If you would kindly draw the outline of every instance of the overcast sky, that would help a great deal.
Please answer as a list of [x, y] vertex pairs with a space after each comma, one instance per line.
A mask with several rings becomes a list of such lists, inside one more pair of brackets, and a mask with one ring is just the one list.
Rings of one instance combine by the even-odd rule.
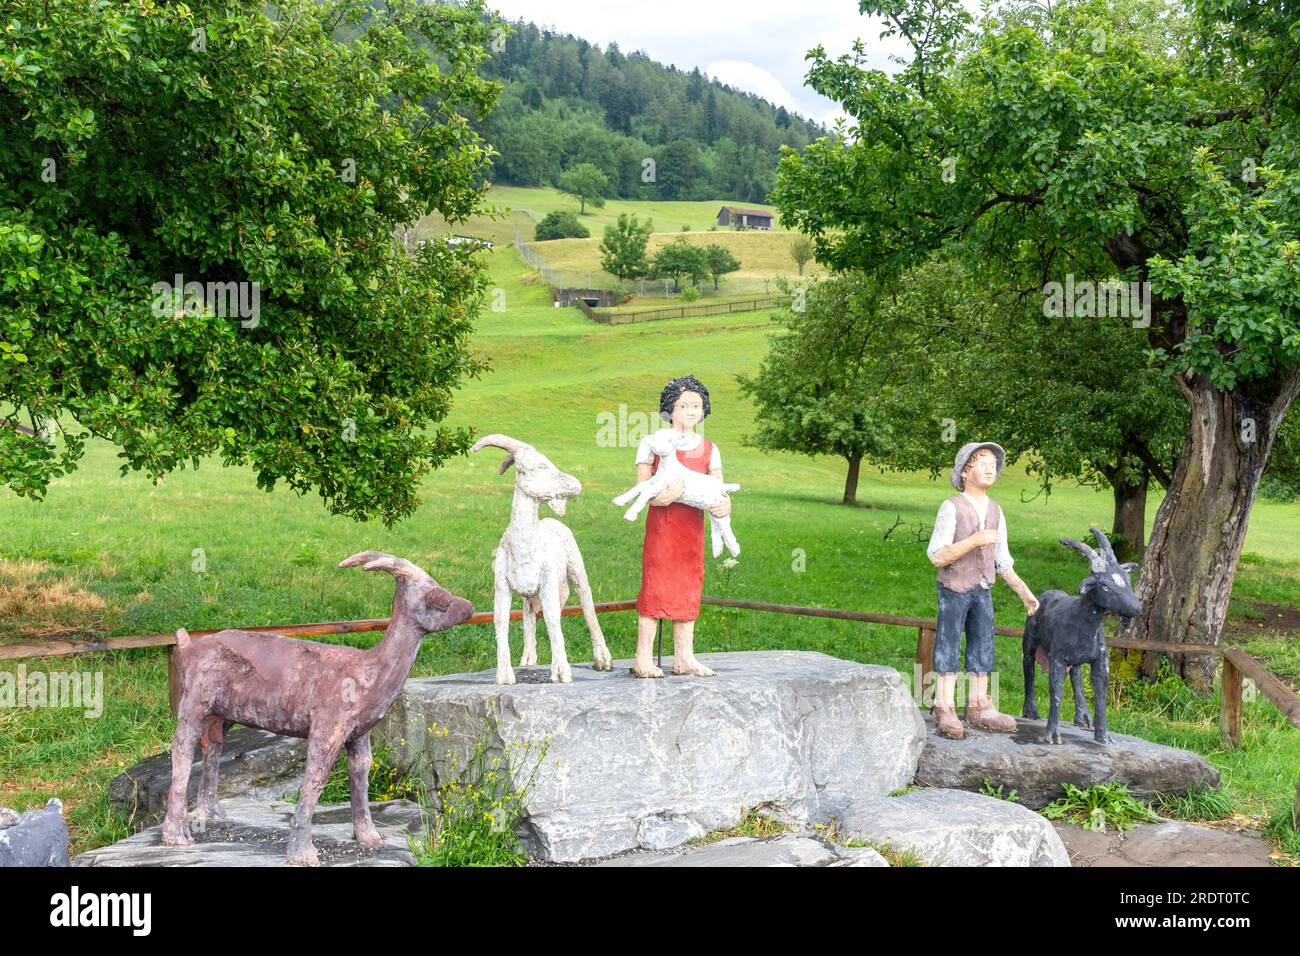
[[821, 43], [832, 57], [849, 52], [854, 39], [861, 36], [870, 54], [869, 66], [893, 71], [888, 58], [906, 48], [894, 38], [880, 41], [881, 21], [859, 15], [857, 0], [596, 0], [495, 0], [492, 5], [508, 20], [522, 19], [588, 40], [605, 48], [614, 40], [625, 53], [643, 49], [652, 59], [688, 71], [697, 66], [711, 77], [830, 125], [839, 113], [835, 105], [805, 86], [806, 52]]

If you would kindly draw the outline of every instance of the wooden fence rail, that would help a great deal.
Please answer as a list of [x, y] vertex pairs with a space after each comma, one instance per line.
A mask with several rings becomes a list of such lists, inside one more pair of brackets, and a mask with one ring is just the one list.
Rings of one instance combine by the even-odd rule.
[[[1300, 697], [1249, 655], [1237, 648], [1211, 645], [1140, 641], [1116, 635], [1107, 637], [1107, 647], [1129, 650], [1213, 656], [1223, 659], [1220, 702], [1219, 727], [1224, 743], [1233, 750], [1241, 745], [1243, 678], [1252, 679], [1258, 690], [1294, 726], [1300, 729]], [[936, 619], [709, 597], [704, 596], [701, 603], [710, 606], [917, 628], [918, 636], [915, 660], [922, 673], [932, 673], [935, 634], [937, 625]], [[155, 647], [168, 648], [169, 703], [174, 716], [179, 700], [179, 674], [174, 633], [106, 638], [83, 642], [55, 641], [34, 645], [0, 645], [0, 661]], [[298, 637], [377, 632], [386, 629], [390, 619], [368, 619], [279, 626], [254, 626], [242, 630]], [[635, 600], [596, 603], [596, 613], [635, 610]], [[1298, 778], [1292, 813], [1292, 825], [1300, 829], [1300, 782]], [[1023, 628], [995, 627], [996, 636], [1023, 638]], [[466, 624], [492, 623], [492, 611], [476, 612]], [[581, 616], [581, 606], [563, 607], [562, 616]], [[511, 620], [521, 620], [522, 610], [511, 610]], [[213, 630], [189, 632], [195, 637], [218, 632]]]

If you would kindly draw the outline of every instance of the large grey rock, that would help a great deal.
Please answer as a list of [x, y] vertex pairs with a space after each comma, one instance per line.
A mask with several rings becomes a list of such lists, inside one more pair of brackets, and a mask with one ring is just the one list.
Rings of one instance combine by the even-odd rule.
[[[189, 821], [196, 844], [186, 847], [161, 846], [160, 826], [151, 827], [117, 843], [79, 854], [72, 863], [76, 866], [126, 867], [145, 866], [244, 866], [267, 867], [284, 866], [287, 842], [295, 805], [286, 802], [237, 799], [220, 801], [228, 819], [201, 827], [193, 813]], [[371, 804], [372, 817], [387, 845], [376, 849], [365, 848], [353, 840], [350, 805], [319, 805], [314, 812], [312, 838], [323, 867], [374, 866], [412, 866], [415, 862], [405, 839], [422, 831], [420, 808], [410, 801], [398, 800]]]
[[43, 809], [21, 813], [5, 808], [0, 808], [0, 867], [69, 867], [68, 844], [68, 829], [62, 815], [62, 802], [51, 798]]
[[1085, 830], [1073, 824], [1057, 821], [1055, 827], [1065, 845], [1074, 867], [1270, 867], [1272, 847], [1257, 835], [1248, 835], [1170, 819], [1163, 819], [1155, 823], [1141, 823], [1122, 833], [1111, 830], [1103, 832]]
[[[256, 728], [238, 727], [228, 733], [224, 740], [219, 772], [218, 794], [220, 799], [239, 797], [257, 800], [279, 800], [295, 796], [301, 787], [307, 745], [304, 740], [277, 735]], [[124, 819], [138, 826], [162, 821], [171, 780], [171, 756], [168, 750], [145, 760], [114, 778], [109, 785], [108, 801]], [[187, 806], [193, 809], [201, 778], [201, 750], [197, 749], [189, 780]]]
[[525, 842], [533, 856], [565, 863], [604, 857], [637, 847], [663, 849], [707, 832], [736, 825], [748, 811], [758, 808], [793, 826], [830, 820], [863, 795], [887, 793], [911, 782], [923, 741], [923, 722], [906, 686], [895, 669], [849, 662], [813, 652], [750, 652], [701, 655], [717, 676], [638, 679], [629, 674], [630, 661], [619, 661], [609, 673], [575, 665], [572, 684], [550, 684], [546, 668], [518, 669], [516, 685], [496, 686], [493, 671], [409, 680], [377, 731], [400, 764], [417, 767], [423, 758], [427, 782], [434, 787], [450, 775], [448, 754], [463, 768], [484, 734], [494, 754], [549, 741], [544, 763], [512, 761], [517, 786], [536, 766], [537, 776], [526, 798]]
[[1045, 722], [1017, 718], [1018, 729], [1013, 733], [984, 732], [967, 727], [965, 740], [951, 740], [934, 734], [933, 715], [926, 715], [927, 740], [917, 768], [916, 781], [921, 786], [979, 791], [986, 782], [1017, 792], [1019, 803], [1037, 810], [1063, 795], [1062, 782], [1068, 782], [1083, 789], [1099, 783], [1124, 783], [1138, 799], [1150, 799], [1157, 794], [1218, 788], [1220, 775], [1201, 755], [1112, 732], [1112, 743], [1104, 747], [1096, 743], [1090, 731], [1062, 721], [1059, 726], [1064, 742], [1059, 745], [1044, 743]]
[[873, 844], [913, 853], [928, 866], [1070, 866], [1069, 858], [1063, 843], [1049, 821], [1025, 807], [999, 799], [952, 789], [921, 789], [895, 797], [863, 798], [838, 820], [839, 832]]
[[888, 867], [887, 861], [876, 851], [868, 847], [844, 847], [828, 843], [809, 833], [787, 833], [774, 838], [735, 837], [709, 844], [666, 852], [633, 852], [594, 864], [600, 867], [789, 867], [861, 866]]

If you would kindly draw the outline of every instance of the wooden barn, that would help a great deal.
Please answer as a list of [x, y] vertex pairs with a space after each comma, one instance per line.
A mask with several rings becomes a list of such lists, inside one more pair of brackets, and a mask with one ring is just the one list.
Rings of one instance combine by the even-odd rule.
[[772, 230], [774, 221], [774, 213], [764, 210], [727, 206], [723, 206], [720, 211], [717, 218], [717, 225], [766, 230]]

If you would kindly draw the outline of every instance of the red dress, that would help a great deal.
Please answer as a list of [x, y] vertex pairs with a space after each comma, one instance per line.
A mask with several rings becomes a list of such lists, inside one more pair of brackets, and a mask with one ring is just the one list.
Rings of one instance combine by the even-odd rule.
[[[668, 506], [648, 506], [643, 552], [642, 585], [637, 601], [638, 615], [676, 621], [693, 621], [699, 617], [704, 574], [704, 511], [687, 505], [674, 503]], [[708, 439], [702, 437], [698, 446], [690, 451], [676, 450], [677, 459], [690, 470], [707, 474], [713, 447]], [[652, 465], [652, 475], [658, 470], [659, 459], [656, 455]]]

